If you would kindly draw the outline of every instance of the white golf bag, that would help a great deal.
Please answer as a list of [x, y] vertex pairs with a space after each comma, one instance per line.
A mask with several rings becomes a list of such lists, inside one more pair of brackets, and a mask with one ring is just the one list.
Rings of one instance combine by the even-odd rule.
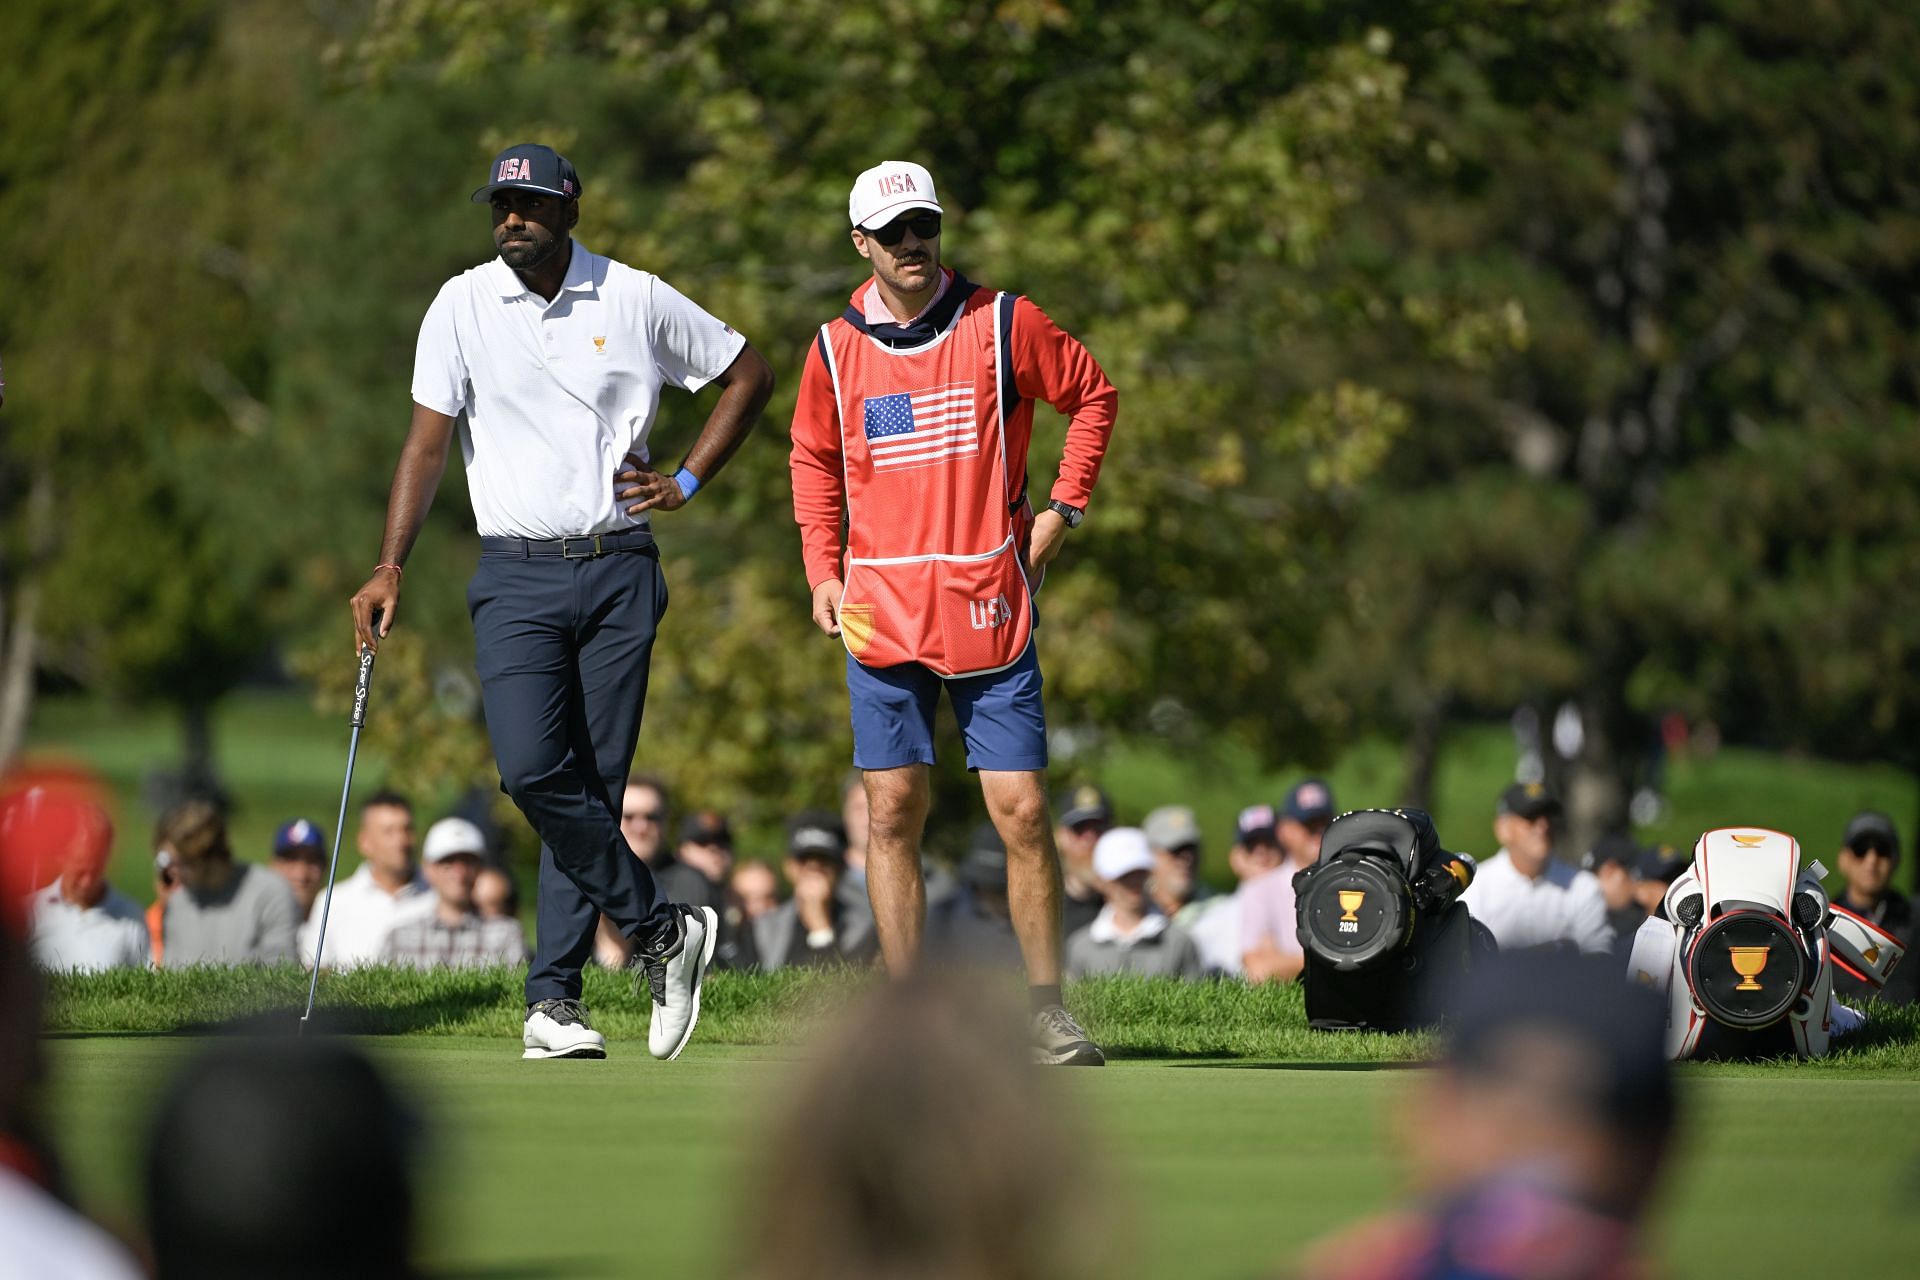
[[1832, 966], [1837, 963], [1878, 989], [1905, 953], [1900, 941], [1858, 916], [1833, 907], [1821, 884], [1826, 871], [1816, 860], [1803, 870], [1797, 840], [1783, 833], [1757, 828], [1731, 828], [1707, 832], [1697, 841], [1693, 864], [1670, 886], [1664, 900], [1667, 919], [1649, 918], [1636, 934], [1628, 963], [1629, 978], [1665, 992], [1668, 998], [1667, 1049], [1674, 1059], [1720, 1057], [1825, 1056], [1833, 1038], [1861, 1025], [1865, 1017], [1834, 999]]

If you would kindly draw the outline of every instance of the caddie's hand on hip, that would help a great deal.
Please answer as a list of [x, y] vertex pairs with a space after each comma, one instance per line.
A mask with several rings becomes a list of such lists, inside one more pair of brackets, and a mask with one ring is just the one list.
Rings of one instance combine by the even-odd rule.
[[382, 565], [376, 569], [371, 577], [350, 600], [356, 638], [355, 649], [356, 654], [363, 648], [377, 649], [378, 640], [385, 637], [392, 629], [397, 613], [401, 574], [393, 565]]
[[813, 588], [813, 604], [812, 619], [819, 628], [828, 635], [838, 637], [841, 633], [839, 614], [844, 587], [840, 579], [826, 579]]
[[1050, 508], [1037, 513], [1031, 535], [1029, 550], [1029, 572], [1035, 575], [1041, 575], [1046, 567], [1058, 554], [1064, 544], [1069, 528], [1064, 518]]
[[616, 498], [626, 505], [627, 514], [637, 516], [652, 510], [673, 510], [686, 505], [687, 497], [673, 476], [659, 472], [629, 452], [622, 461], [628, 466], [615, 474]]

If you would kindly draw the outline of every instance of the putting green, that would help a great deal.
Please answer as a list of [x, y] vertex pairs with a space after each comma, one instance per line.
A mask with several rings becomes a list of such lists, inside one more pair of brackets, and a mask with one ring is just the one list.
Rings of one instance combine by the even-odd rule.
[[[784, 1098], [802, 1050], [693, 1045], [678, 1064], [657, 1064], [630, 1042], [605, 1062], [521, 1063], [513, 1041], [413, 1036], [366, 1040], [427, 1114], [432, 1142], [425, 1176], [426, 1262], [438, 1274], [721, 1275], [740, 1224], [756, 1211], [740, 1191], [764, 1112]], [[1387, 1135], [1418, 1069], [1368, 1069], [1357, 1064], [1136, 1060], [1058, 1077], [1078, 1104], [1096, 1167], [1110, 1167], [1115, 1193], [1105, 1215], [1144, 1277], [1246, 1277], [1279, 1269], [1308, 1241], [1394, 1199], [1397, 1174]], [[1686, 1133], [1653, 1229], [1655, 1253], [1674, 1274], [1825, 1274], [1844, 1245], [1848, 1272], [1903, 1274], [1912, 1263], [1911, 1209], [1920, 1186], [1920, 1080], [1797, 1072], [1785, 1066], [1762, 1074], [1694, 1068], [1684, 1072]], [[101, 1036], [50, 1041], [53, 1119], [84, 1204], [112, 1225], [133, 1224], [138, 1214], [137, 1154], [151, 1106], [165, 1080], [204, 1042], [186, 1037]]]

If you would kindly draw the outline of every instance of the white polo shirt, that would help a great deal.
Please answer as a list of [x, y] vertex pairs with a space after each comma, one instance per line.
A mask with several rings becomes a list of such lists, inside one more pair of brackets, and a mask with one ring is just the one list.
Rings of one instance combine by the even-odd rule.
[[[325, 967], [342, 971], [364, 964], [384, 963], [387, 958], [387, 937], [395, 927], [429, 918], [435, 912], [437, 897], [420, 873], [397, 893], [389, 893], [375, 881], [370, 865], [363, 862], [351, 877], [335, 886], [328, 916], [325, 943]], [[302, 965], [311, 968], [314, 963], [314, 947], [325, 902], [325, 895], [315, 900], [307, 921], [299, 930], [298, 947]]]
[[103, 899], [93, 907], [81, 907], [64, 900], [58, 879], [29, 898], [31, 951], [35, 965], [50, 972], [94, 972], [121, 967], [148, 967], [150, 963], [150, 934], [143, 909], [109, 886]]
[[425, 315], [417, 346], [411, 397], [421, 406], [460, 419], [459, 436], [479, 534], [547, 539], [645, 526], [628, 515], [614, 497], [614, 477], [629, 450], [644, 459], [663, 383], [695, 392], [729, 368], [746, 339], [653, 275], [591, 253], [575, 241], [565, 281], [550, 303], [532, 291], [499, 257], [448, 280]]
[[1472, 916], [1490, 929], [1502, 950], [1517, 950], [1557, 943], [1569, 944], [1588, 954], [1608, 954], [1614, 933], [1607, 922], [1605, 896], [1595, 875], [1550, 858], [1540, 876], [1530, 879], [1515, 869], [1504, 847], [1497, 855], [1480, 863], [1470, 887], [1461, 895]]

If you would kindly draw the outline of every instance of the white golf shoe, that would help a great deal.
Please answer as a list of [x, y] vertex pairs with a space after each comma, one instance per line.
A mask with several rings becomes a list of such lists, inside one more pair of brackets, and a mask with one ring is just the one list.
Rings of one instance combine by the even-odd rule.
[[539, 1001], [529, 1007], [523, 1030], [524, 1059], [575, 1058], [603, 1059], [607, 1056], [604, 1036], [591, 1027], [585, 1007], [576, 999], [553, 998]]
[[1102, 1066], [1106, 1061], [1103, 1052], [1092, 1042], [1078, 1022], [1062, 1007], [1056, 1005], [1036, 1012], [1032, 1020], [1032, 1049], [1034, 1062], [1041, 1065]]
[[675, 904], [675, 933], [640, 948], [638, 958], [652, 1001], [648, 1049], [655, 1058], [668, 1061], [676, 1059], [689, 1041], [699, 1016], [703, 981], [717, 944], [719, 920], [713, 908]]

